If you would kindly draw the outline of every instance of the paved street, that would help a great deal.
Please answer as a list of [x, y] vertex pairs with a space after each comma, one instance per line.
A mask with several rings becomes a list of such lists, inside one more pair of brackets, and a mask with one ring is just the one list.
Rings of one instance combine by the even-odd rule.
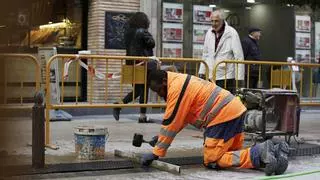
[[[197, 167], [183, 167], [181, 175], [174, 175], [166, 172], [155, 170], [148, 170], [138, 169], [126, 170], [92, 171], [83, 172], [50, 174], [38, 175], [19, 177], [11, 178], [14, 179], [54, 179], [58, 178], [68, 180], [66, 179], [79, 180], [100, 180], [104, 179], [113, 180], [145, 179], [173, 180], [175, 179], [180, 180], [189, 179], [187, 180], [199, 179], [203, 180], [216, 179], [262, 179], [266, 177], [262, 171], [252, 170], [234, 169], [217, 171], [213, 170], [208, 170], [202, 167], [195, 166]], [[285, 174], [288, 175], [295, 173], [318, 171], [317, 173], [309, 174], [301, 176], [285, 178], [283, 179], [300, 179], [298, 180], [307, 179], [319, 179], [320, 175], [320, 156], [298, 157], [294, 159], [290, 160], [290, 164]]]
[[[161, 118], [161, 114], [154, 114], [150, 117], [157, 119], [156, 123], [142, 124], [137, 123], [138, 116], [134, 115], [122, 115], [120, 121], [116, 122], [110, 115], [104, 116], [85, 116], [75, 117], [71, 122], [51, 122], [51, 139], [53, 144], [59, 146], [58, 150], [46, 149], [46, 163], [56, 163], [79, 162], [74, 152], [74, 139], [73, 128], [82, 125], [102, 125], [107, 127], [110, 135], [106, 144], [106, 159], [113, 158], [114, 149], [118, 149], [128, 152], [151, 152], [151, 147], [145, 143], [139, 148], [131, 146], [132, 138], [134, 133], [140, 133], [144, 134], [145, 139], [149, 139], [159, 131]], [[242, 170], [236, 169], [220, 171], [212, 171], [205, 169], [201, 166], [183, 166], [182, 174], [179, 176], [153, 169], [148, 171], [138, 168], [127, 170], [86, 172], [55, 174], [51, 174], [22, 177], [31, 179], [38, 178], [51, 179], [55, 178], [70, 179], [213, 179], [213, 177], [219, 179], [248, 179], [264, 177], [264, 172], [253, 170]], [[10, 137], [14, 143], [10, 143], [9, 155], [14, 155], [20, 157], [10, 163], [30, 164], [31, 147], [26, 145], [31, 142], [31, 118], [18, 118], [8, 121], [2, 118], [0, 125], [5, 125], [2, 123], [10, 123]], [[168, 152], [168, 157], [196, 156], [201, 155], [202, 139], [201, 140], [202, 133], [192, 128], [186, 128], [176, 138]], [[320, 122], [317, 118], [320, 114], [318, 111], [303, 112], [301, 117], [300, 132], [300, 140], [310, 143], [320, 143], [320, 132], [318, 129]], [[297, 173], [320, 170], [320, 155], [315, 156], [299, 157], [290, 160], [290, 164], [286, 174]], [[298, 177], [298, 179], [304, 177], [308, 179], [316, 179], [320, 177], [320, 172]]]

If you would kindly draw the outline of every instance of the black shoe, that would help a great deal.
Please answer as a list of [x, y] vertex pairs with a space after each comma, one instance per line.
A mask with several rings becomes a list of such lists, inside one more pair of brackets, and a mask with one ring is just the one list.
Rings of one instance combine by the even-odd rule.
[[273, 142], [270, 140], [268, 140], [260, 144], [258, 144], [258, 145], [260, 156], [260, 160], [264, 169], [266, 175], [269, 176], [273, 174], [276, 170], [277, 166], [277, 160], [275, 157], [275, 150]]
[[150, 119], [149, 119], [146, 117], [139, 117], [139, 118], [138, 122], [141, 123], [154, 123], [154, 121]]
[[[119, 119], [119, 117], [121, 110], [121, 108], [113, 108], [113, 115], [116, 121], [120, 120]], [[113, 103], [116, 104], [120, 104], [117, 102]]]
[[147, 118], [148, 117], [139, 117], [138, 122], [139, 123], [148, 123]]
[[275, 145], [275, 156], [277, 160], [277, 167], [275, 173], [276, 175], [280, 175], [284, 173], [286, 170], [288, 166], [288, 162], [289, 146], [286, 142], [280, 142], [279, 144]]

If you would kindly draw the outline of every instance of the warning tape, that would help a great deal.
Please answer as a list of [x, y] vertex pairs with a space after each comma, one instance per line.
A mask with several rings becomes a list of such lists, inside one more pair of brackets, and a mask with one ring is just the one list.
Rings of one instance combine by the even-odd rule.
[[[78, 55], [75, 59], [71, 58], [64, 63], [64, 68], [63, 77], [65, 80], [69, 78], [68, 77], [69, 67], [72, 62], [79, 61], [79, 65], [85, 69], [89, 72], [91, 76], [94, 76], [99, 79], [104, 80], [105, 80], [106, 76], [105, 74], [96, 70], [92, 65], [88, 65], [83, 62], [79, 57]], [[110, 79], [119, 79], [121, 76], [121, 72], [116, 72], [114, 73], [108, 73], [107, 78]], [[155, 60], [160, 66], [161, 64], [161, 62], [157, 57], [153, 56], [148, 58], [150, 59], [148, 60]], [[136, 66], [140, 66], [144, 64], [146, 62], [144, 61], [137, 64], [136, 65]]]

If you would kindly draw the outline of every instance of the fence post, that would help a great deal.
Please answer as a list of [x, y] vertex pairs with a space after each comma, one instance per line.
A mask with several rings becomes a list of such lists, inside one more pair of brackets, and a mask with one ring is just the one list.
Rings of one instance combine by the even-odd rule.
[[42, 92], [36, 92], [35, 96], [34, 97], [34, 101], [35, 103], [32, 109], [32, 167], [37, 168], [44, 168], [45, 154], [45, 129], [44, 125], [45, 119], [44, 112], [45, 108], [43, 104], [44, 97]]

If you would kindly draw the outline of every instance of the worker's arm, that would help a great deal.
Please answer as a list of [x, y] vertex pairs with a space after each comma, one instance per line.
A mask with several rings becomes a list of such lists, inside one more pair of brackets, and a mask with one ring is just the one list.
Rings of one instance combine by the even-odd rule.
[[167, 150], [175, 137], [187, 124], [186, 118], [188, 114], [191, 109], [192, 101], [194, 98], [194, 93], [189, 93], [186, 91], [180, 103], [178, 101], [181, 90], [171, 94], [168, 94], [166, 111], [164, 117], [158, 138], [158, 140], [154, 148], [152, 153], [145, 154], [142, 159], [142, 164], [147, 166], [151, 164], [153, 160], [155, 160], [166, 155]]
[[[159, 135], [158, 141], [156, 145], [153, 150], [153, 153], [158, 156], [162, 157], [166, 155], [167, 150], [171, 144], [176, 135], [187, 125], [187, 121], [186, 118], [188, 114], [192, 110], [191, 105], [192, 107], [192, 102], [194, 98], [194, 93], [191, 93], [190, 89], [192, 89], [192, 84], [190, 81], [189, 84], [184, 93], [184, 94], [180, 90], [175, 91], [174, 93], [168, 94], [166, 112], [165, 110], [164, 120], [163, 120]], [[180, 94], [183, 94], [183, 96], [181, 100], [182, 101], [178, 103]]]
[[[188, 124], [183, 121], [185, 117], [181, 114], [182, 110], [179, 110], [177, 116], [181, 118], [176, 118], [168, 125], [162, 125], [159, 135], [157, 139], [157, 143], [156, 143], [152, 153], [147, 153], [142, 156], [142, 165], [147, 166], [151, 164], [153, 160], [157, 160], [160, 156], [161, 157], [165, 156], [167, 150], [171, 144], [176, 134]], [[182, 115], [181, 117], [178, 115]], [[183, 113], [186, 114], [188, 113]]]

